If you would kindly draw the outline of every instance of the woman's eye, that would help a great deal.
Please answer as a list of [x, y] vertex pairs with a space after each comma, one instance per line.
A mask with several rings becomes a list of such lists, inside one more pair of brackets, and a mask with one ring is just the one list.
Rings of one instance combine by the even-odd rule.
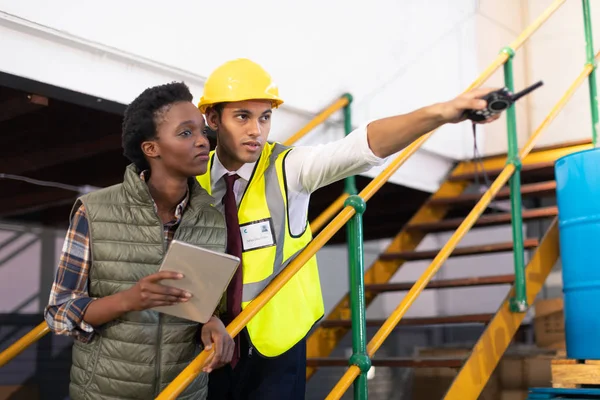
[[182, 132], [181, 131], [180, 136], [188, 136], [192, 134], [193, 133], [189, 130], [186, 130]]

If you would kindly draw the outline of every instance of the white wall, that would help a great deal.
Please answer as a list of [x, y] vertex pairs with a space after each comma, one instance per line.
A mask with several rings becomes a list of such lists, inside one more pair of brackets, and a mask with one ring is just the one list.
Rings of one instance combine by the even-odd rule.
[[[530, 109], [531, 118], [535, 126], [539, 125], [552, 106], [556, 103], [570, 85], [581, 72], [586, 62], [585, 41], [581, 1], [567, 1], [558, 14], [532, 38], [529, 49], [530, 53], [529, 74], [532, 80], [539, 79], [544, 79], [546, 83], [543, 92], [536, 93]], [[571, 101], [543, 135], [539, 143], [546, 145], [587, 138], [591, 138], [591, 121], [588, 82], [584, 82]], [[600, 49], [600, 4], [596, 1], [590, 1], [595, 53]], [[549, 4], [549, 0], [537, 0], [528, 4], [529, 15], [534, 15]]]
[[[414, 0], [399, 2], [381, 0], [370, 4], [338, 0], [325, 2], [312, 0], [294, 4], [272, 0], [249, 2], [203, 2], [180, 0], [167, 7], [157, 1], [109, 1], [98, 2], [62, 0], [49, 3], [41, 0], [22, 2], [0, 0], [0, 50], [4, 55], [19, 52], [19, 57], [5, 57], [0, 60], [0, 70], [120, 102], [126, 103], [147, 86], [184, 78], [199, 99], [205, 77], [219, 64], [231, 58], [250, 57], [268, 69], [279, 84], [286, 104], [274, 119], [272, 138], [280, 140], [289, 136], [317, 112], [346, 91], [355, 96], [354, 121], [355, 126], [375, 118], [406, 112], [430, 103], [452, 98], [466, 87], [478, 74], [477, 43], [475, 39], [477, 2], [473, 0]], [[448, 158], [461, 159], [468, 155], [472, 146], [470, 127], [467, 123], [442, 128], [391, 181], [423, 190], [433, 191], [450, 166]], [[342, 138], [341, 124], [331, 124], [316, 131], [309, 142]]]
[[[524, 12], [526, 2], [522, 0], [505, 0], [500, 2], [493, 0], [481, 0], [479, 6], [476, 22], [476, 30], [478, 39], [477, 53], [479, 69], [483, 70], [490, 62], [496, 58], [500, 50], [511, 43], [529, 24], [539, 13], [532, 15], [530, 19]], [[485, 132], [479, 135], [485, 135], [484, 145], [481, 152], [486, 155], [507, 152], [507, 129], [505, 113], [497, 123], [486, 126]], [[515, 90], [520, 90], [530, 83], [527, 73], [528, 47], [526, 43], [516, 54], [513, 60], [513, 70]], [[528, 108], [528, 102], [532, 100], [533, 95], [520, 100], [516, 105], [517, 119], [517, 129], [520, 147], [524, 142], [530, 132]], [[485, 85], [492, 87], [504, 87], [504, 77], [503, 68], [499, 68], [492, 76]]]
[[[582, 70], [586, 62], [583, 16], [581, 1], [566, 1], [562, 7], [529, 39], [514, 58], [515, 91], [540, 80], [544, 80], [544, 86], [520, 101], [517, 107], [517, 113], [519, 146], [522, 146], [544, 119], [553, 107]], [[551, 4], [553, 0], [508, 0], [504, 1], [482, 0], [477, 25], [479, 36], [487, 38], [479, 43], [478, 52], [480, 68], [496, 55], [499, 48], [510, 43], [516, 34], [542, 13]], [[552, 145], [568, 141], [591, 138], [591, 122], [588, 83], [585, 81], [561, 113], [541, 136], [536, 146]], [[503, 153], [507, 151], [506, 122], [503, 116], [501, 123], [488, 126], [485, 143], [484, 154], [488, 155]], [[596, 52], [600, 47], [600, 3], [591, 1], [593, 35]], [[501, 70], [489, 81], [495, 85], [503, 85], [503, 75]]]

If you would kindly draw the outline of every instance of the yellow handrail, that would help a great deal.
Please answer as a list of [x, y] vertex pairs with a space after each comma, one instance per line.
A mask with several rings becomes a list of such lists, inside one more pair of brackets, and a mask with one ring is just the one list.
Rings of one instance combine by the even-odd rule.
[[[256, 299], [252, 302], [227, 326], [227, 330], [232, 337], [236, 336], [250, 320], [303, 266], [354, 215], [354, 209], [348, 205], [333, 220], [263, 291]], [[405, 148], [389, 166], [385, 169], [358, 194], [367, 201], [379, 190], [410, 156], [412, 156], [435, 131], [435, 130], [424, 135]], [[173, 399], [185, 389], [201, 371], [212, 350], [204, 351], [185, 368], [159, 395], [155, 400], [168, 400]], [[567, 0], [557, 0], [515, 40], [511, 43], [511, 47], [515, 50], [522, 46], [526, 38], [539, 28], [559, 6]], [[463, 93], [478, 87], [508, 60], [509, 54], [502, 52], [496, 58], [484, 71]], [[356, 374], [343, 390], [347, 389], [357, 375]], [[311, 224], [311, 229], [315, 229]]]
[[341, 210], [345, 201], [349, 197], [349, 193], [343, 193], [329, 206], [317, 217], [310, 223], [311, 232], [314, 235], [329, 221]]
[[[45, 322], [44, 321], [21, 338], [16, 342], [0, 353], [0, 368], [6, 364], [32, 344], [51, 331]], [[348, 96], [342, 96], [317, 115], [302, 128], [292, 136], [282, 143], [288, 147], [304, 136], [317, 126], [325, 121], [330, 116], [344, 107], [349, 104], [349, 100]], [[332, 206], [337, 205], [339, 198], [312, 223], [322, 224], [331, 218], [331, 216], [338, 210], [331, 211]], [[343, 204], [343, 200], [340, 202]]]
[[341, 97], [322, 111], [310, 121], [302, 128], [299, 131], [282, 143], [287, 146], [291, 145], [296, 142], [303, 137], [317, 126], [323, 123], [328, 118], [333, 114], [343, 108], [349, 104], [349, 100], [348, 96], [341, 96]]
[[0, 354], [0, 368], [2, 367], [19, 354], [23, 351], [30, 345], [38, 340], [42, 337], [49, 332], [49, 328], [45, 321], [37, 326], [13, 344]]

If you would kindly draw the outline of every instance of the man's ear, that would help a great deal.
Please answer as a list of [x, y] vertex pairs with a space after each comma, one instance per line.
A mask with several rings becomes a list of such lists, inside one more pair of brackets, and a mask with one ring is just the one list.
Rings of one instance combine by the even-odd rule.
[[213, 131], [217, 131], [220, 121], [220, 115], [214, 108], [210, 107], [206, 110], [206, 121], [208, 128], [212, 130]]
[[149, 140], [151, 141], [146, 141], [142, 142], [141, 147], [142, 150], [145, 156], [149, 158], [159, 158], [160, 156], [160, 148], [157, 142], [153, 140]]

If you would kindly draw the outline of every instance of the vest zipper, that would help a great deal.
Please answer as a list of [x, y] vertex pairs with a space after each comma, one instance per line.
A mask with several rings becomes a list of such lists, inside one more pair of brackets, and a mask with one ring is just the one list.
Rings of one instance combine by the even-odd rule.
[[[157, 337], [156, 350], [155, 377], [155, 396], [153, 397], [158, 397], [161, 391], [160, 389], [161, 385], [160, 379], [161, 363], [161, 358], [162, 326], [163, 314], [159, 312], [158, 315], [158, 328]], [[164, 236], [164, 226], [157, 211], [155, 207], [153, 206], [154, 213], [160, 225], [160, 229], [162, 240], [163, 254], [163, 258], [167, 250], [167, 244], [166, 239]], [[152, 199], [148, 186], [146, 184], [145, 188], [148, 195]], [[177, 239], [177, 230], [176, 232], [173, 239]]]
[[157, 334], [156, 353], [157, 355], [155, 367], [155, 379], [156, 383], [155, 390], [155, 396], [153, 397], [157, 397], [160, 393], [161, 382], [160, 378], [161, 362], [161, 352], [162, 330], [162, 313], [159, 313], [158, 329]]

